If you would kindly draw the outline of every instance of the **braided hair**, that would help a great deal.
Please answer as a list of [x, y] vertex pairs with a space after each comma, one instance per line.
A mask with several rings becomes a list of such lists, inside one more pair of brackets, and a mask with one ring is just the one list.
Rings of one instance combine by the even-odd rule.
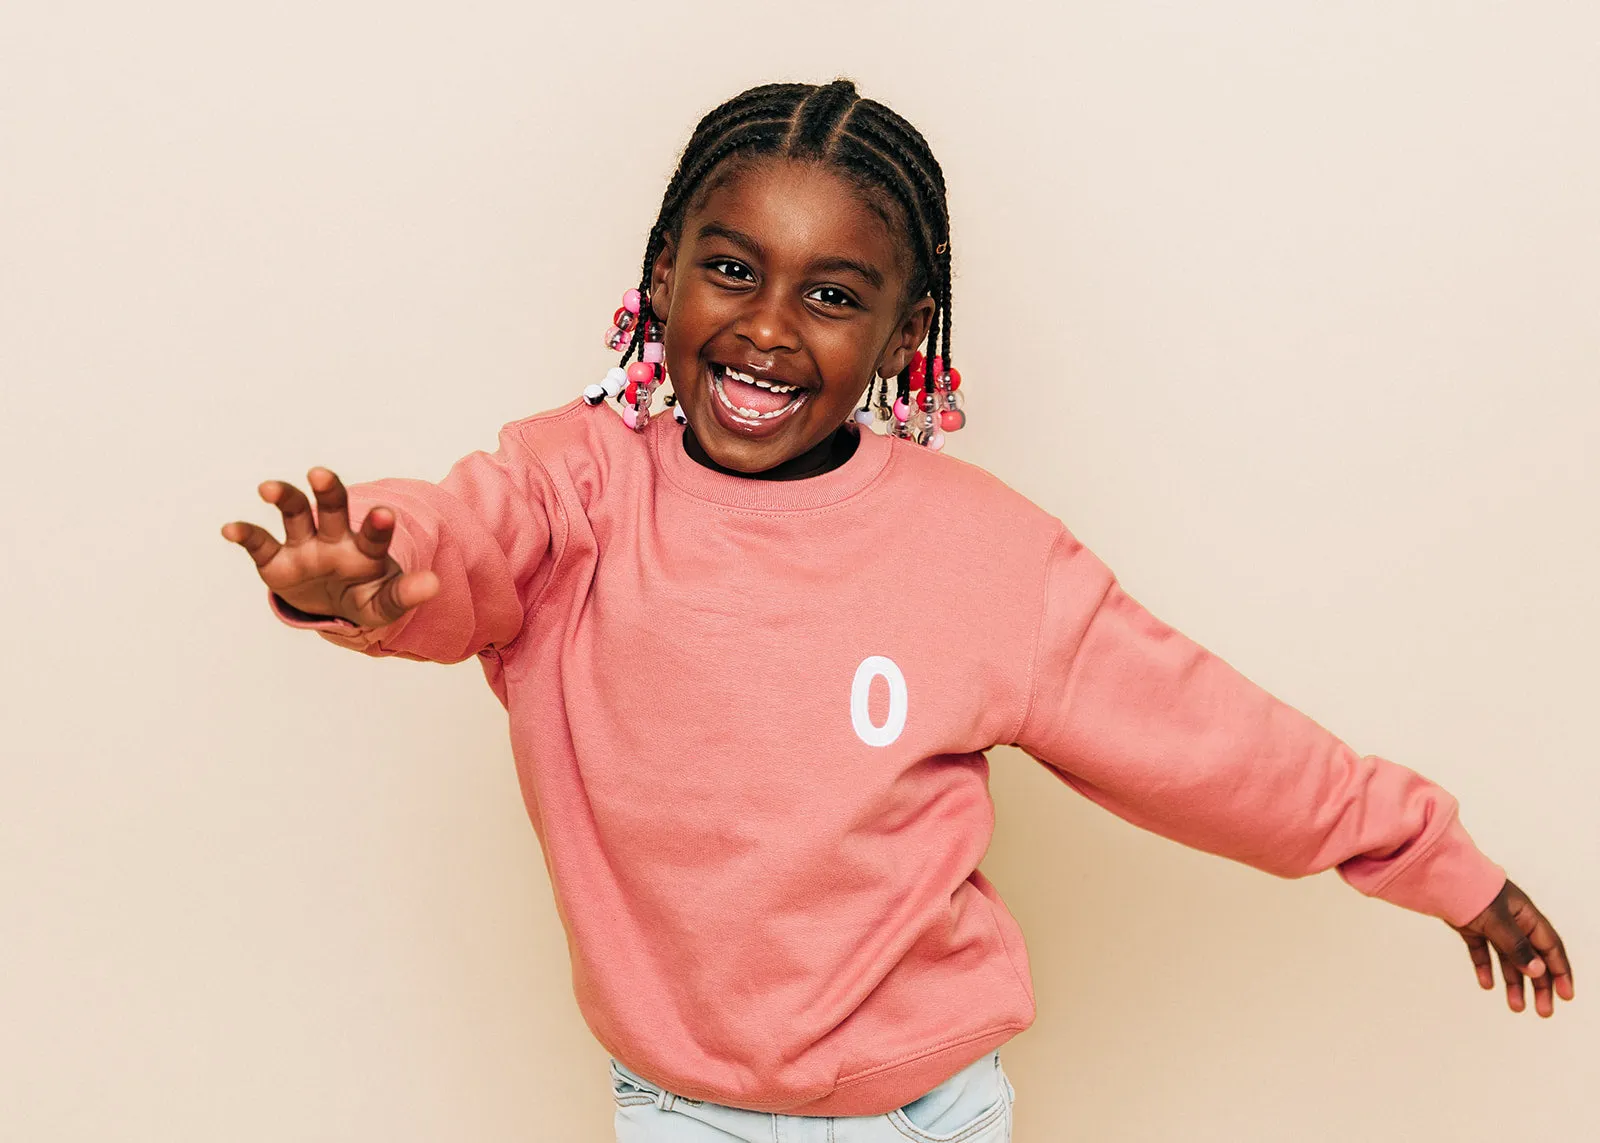
[[[778, 157], [824, 162], [860, 187], [892, 230], [904, 230], [913, 264], [902, 305], [929, 294], [935, 304], [928, 333], [926, 359], [942, 358], [943, 369], [952, 369], [949, 219], [943, 174], [924, 137], [912, 125], [883, 104], [860, 96], [851, 80], [841, 78], [825, 85], [778, 83], [749, 88], [707, 113], [698, 123], [667, 186], [657, 219], [648, 236], [641, 274], [640, 296], [649, 298], [653, 265], [670, 237], [676, 241], [685, 216], [723, 179], [751, 159]], [[622, 367], [641, 348], [647, 323], [639, 320], [621, 358]], [[912, 368], [909, 364], [898, 376], [898, 397], [909, 400]], [[869, 383], [866, 404], [870, 406], [873, 389]]]

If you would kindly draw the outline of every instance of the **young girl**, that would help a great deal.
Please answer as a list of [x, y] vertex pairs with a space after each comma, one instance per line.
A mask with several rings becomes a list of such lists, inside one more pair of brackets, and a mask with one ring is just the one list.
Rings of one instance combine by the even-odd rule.
[[[1570, 965], [1554, 929], [1463, 830], [1451, 795], [1405, 767], [1354, 750], [1143, 609], [1065, 525], [986, 472], [939, 452], [966, 417], [953, 361], [948, 216], [941, 168], [914, 127], [844, 82], [752, 88], [705, 115], [686, 148], [649, 235], [639, 289], [627, 293], [606, 337], [622, 364], [568, 405], [503, 427], [496, 452], [465, 456], [439, 484], [396, 478], [346, 487], [325, 467], [307, 474], [318, 509], [293, 484], [268, 480], [259, 492], [282, 511], [285, 542], [244, 521], [221, 530], [250, 552], [278, 617], [362, 653], [455, 663], [475, 655], [508, 713], [517, 770], [567, 933], [577, 1002], [612, 1063], [619, 1140], [1007, 1140], [1013, 1093], [996, 1051], [1035, 1017], [1023, 934], [977, 866], [993, 831], [985, 750], [1015, 743], [1092, 800], [1150, 831], [1288, 877], [1334, 868], [1359, 891], [1446, 920], [1464, 936], [1483, 988], [1493, 988], [1489, 945], [1497, 950], [1512, 1010], [1522, 1010], [1526, 973], [1541, 1016], [1574, 993]], [[651, 412], [658, 385], [670, 378], [672, 415]]]

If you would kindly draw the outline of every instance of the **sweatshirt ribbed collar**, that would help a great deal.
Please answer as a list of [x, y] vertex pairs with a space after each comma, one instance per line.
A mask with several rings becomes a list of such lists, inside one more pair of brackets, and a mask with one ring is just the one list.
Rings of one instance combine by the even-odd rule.
[[695, 498], [731, 508], [780, 512], [812, 510], [832, 506], [864, 490], [885, 471], [893, 450], [893, 441], [871, 430], [860, 430], [860, 442], [852, 456], [841, 466], [815, 476], [785, 481], [757, 480], [718, 472], [694, 461], [683, 447], [684, 428], [670, 414], [654, 416], [646, 429], [654, 466], [668, 483]]

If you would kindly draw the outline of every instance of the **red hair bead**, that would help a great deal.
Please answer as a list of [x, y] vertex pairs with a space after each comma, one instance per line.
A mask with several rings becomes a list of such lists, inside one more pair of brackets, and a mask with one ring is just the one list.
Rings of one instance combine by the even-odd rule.
[[653, 364], [645, 361], [637, 361], [628, 366], [627, 373], [629, 381], [638, 384], [645, 384], [654, 380], [655, 373]]

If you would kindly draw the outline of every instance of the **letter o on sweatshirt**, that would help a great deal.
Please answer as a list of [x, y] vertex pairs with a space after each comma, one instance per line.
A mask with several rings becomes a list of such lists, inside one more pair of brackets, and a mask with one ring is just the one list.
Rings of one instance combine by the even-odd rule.
[[[907, 718], [908, 696], [906, 681], [899, 667], [888, 657], [873, 655], [863, 660], [855, 673], [851, 693], [851, 717], [854, 731], [868, 746], [883, 747], [891, 744], [902, 734]], [[880, 727], [871, 722], [869, 714], [869, 697], [872, 680], [881, 675], [889, 685], [890, 702], [888, 716], [884, 725]]]

